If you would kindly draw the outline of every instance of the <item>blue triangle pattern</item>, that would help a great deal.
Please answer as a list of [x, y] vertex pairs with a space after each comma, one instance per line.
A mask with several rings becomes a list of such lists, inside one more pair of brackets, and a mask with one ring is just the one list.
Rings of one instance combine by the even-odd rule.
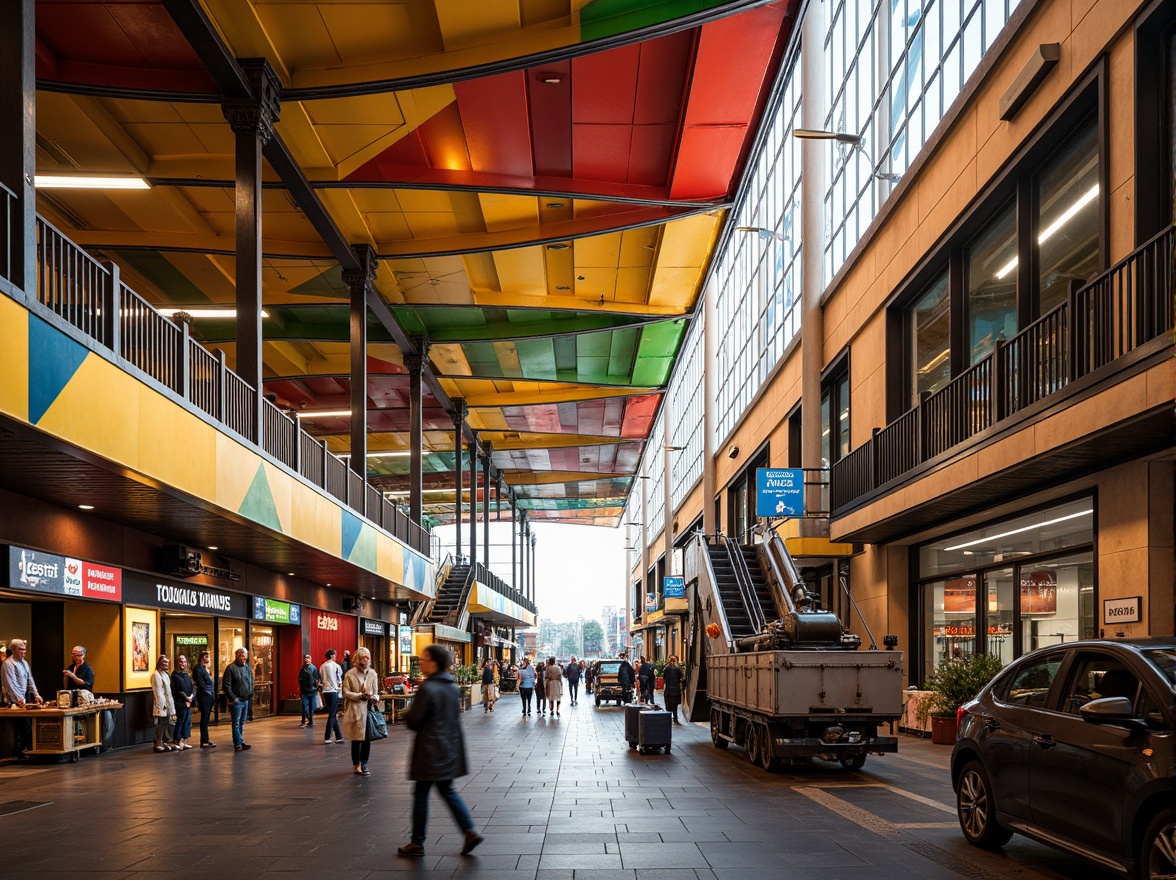
[[39, 318], [29, 313], [29, 348], [28, 379], [29, 423], [36, 426], [76, 373], [89, 352], [86, 348]]
[[349, 558], [362, 531], [363, 525], [359, 518], [344, 509], [342, 515], [342, 555], [345, 560]]

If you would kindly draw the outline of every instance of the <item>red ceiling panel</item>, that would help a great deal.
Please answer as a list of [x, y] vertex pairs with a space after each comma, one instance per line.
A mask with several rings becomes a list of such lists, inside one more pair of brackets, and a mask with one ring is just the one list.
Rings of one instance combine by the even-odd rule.
[[366, 163], [350, 175], [348, 179], [363, 180], [400, 180], [411, 179], [410, 168], [433, 168], [441, 157], [448, 158], [461, 168], [468, 169], [469, 163], [461, 114], [456, 104], [450, 104], [374, 159]]
[[647, 125], [634, 127], [629, 164], [626, 182], [640, 185], [663, 186], [667, 183], [668, 170], [674, 147], [677, 131], [677, 125], [667, 124], [663, 125]]
[[533, 172], [525, 71], [515, 71], [495, 76], [456, 83], [454, 87], [473, 170], [530, 176]]
[[671, 197], [684, 199], [697, 198], [721, 198], [733, 190], [735, 185], [736, 158], [740, 155], [747, 132], [747, 126], [701, 127], [689, 128], [683, 132], [671, 187]]
[[576, 124], [573, 130], [574, 175], [578, 178], [611, 181], [623, 181], [626, 177], [632, 142], [632, 127], [628, 125]]
[[680, 120], [686, 79], [689, 71], [693, 45], [697, 28], [657, 39], [641, 45], [638, 80], [634, 106], [633, 122], [638, 125], [667, 123], [676, 125]]
[[[571, 62], [564, 61], [526, 72], [526, 81], [531, 113], [530, 121], [535, 175], [570, 176], [572, 169]], [[543, 82], [544, 79], [558, 79], [558, 82]]]
[[661, 398], [661, 394], [652, 394], [639, 397], [629, 398], [626, 402], [622, 435], [625, 439], [643, 439], [649, 435], [654, 417]]
[[631, 125], [633, 121], [640, 53], [640, 45], [632, 45], [588, 55], [573, 59], [572, 71], [573, 122], [621, 125]]

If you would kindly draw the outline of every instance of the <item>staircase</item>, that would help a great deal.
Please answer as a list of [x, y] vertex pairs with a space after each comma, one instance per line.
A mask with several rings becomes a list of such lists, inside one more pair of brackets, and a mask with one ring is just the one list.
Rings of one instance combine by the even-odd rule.
[[717, 598], [722, 605], [732, 639], [736, 640], [756, 633], [748, 615], [741, 597], [733, 567], [724, 549], [720, 544], [709, 548], [711, 566], [714, 573]]
[[759, 554], [763, 552], [763, 545], [742, 545], [740, 550], [751, 579], [755, 595], [759, 601], [763, 617], [767, 621], [772, 621], [778, 619], [782, 613], [777, 609], [772, 593], [771, 586], [763, 571], [763, 567], [759, 560]]
[[453, 566], [446, 580], [440, 589], [425, 622], [430, 623], [456, 626], [464, 608], [465, 590], [471, 568], [469, 564]]

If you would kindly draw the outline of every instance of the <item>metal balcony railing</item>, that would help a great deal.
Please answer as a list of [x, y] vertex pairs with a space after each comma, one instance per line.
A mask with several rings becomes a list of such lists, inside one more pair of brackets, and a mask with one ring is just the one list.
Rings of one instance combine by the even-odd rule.
[[479, 561], [475, 566], [477, 581], [486, 585], [511, 601], [532, 613], [536, 613], [536, 606], [519, 591], [508, 584], [488, 569]]
[[[37, 217], [37, 303], [129, 363], [143, 375], [250, 442], [308, 482], [319, 487], [423, 555], [431, 555], [430, 534], [328, 450], [324, 443], [308, 435], [293, 419], [266, 399], [257, 400], [259, 392], [226, 366], [223, 352], [211, 353], [189, 335], [187, 323], [170, 319], [121, 282], [117, 265], [97, 262], [43, 218]], [[6, 235], [0, 243], [0, 267], [11, 280], [12, 212], [16, 197], [2, 185]]]
[[1169, 227], [1090, 283], [1072, 290], [1066, 300], [1006, 342], [999, 342], [992, 353], [933, 394], [925, 394], [919, 403], [831, 467], [831, 503], [833, 515], [876, 489], [903, 476], [926, 461], [948, 451], [1033, 404], [1063, 390], [1067, 385], [1108, 365], [1157, 338], [1171, 335], [1173, 328], [1173, 229]]

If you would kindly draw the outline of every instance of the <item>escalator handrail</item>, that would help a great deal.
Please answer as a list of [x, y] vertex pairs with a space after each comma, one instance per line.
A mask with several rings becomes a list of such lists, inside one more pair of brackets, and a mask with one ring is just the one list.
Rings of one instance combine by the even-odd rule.
[[754, 590], [745, 560], [739, 549], [739, 545], [723, 534], [721, 539], [729, 561], [735, 575], [736, 583], [750, 623], [754, 632], [758, 633], [763, 629], [765, 621], [763, 611]]
[[708, 541], [708, 536], [699, 533], [697, 538], [702, 552], [705, 574], [709, 584], [714, 612], [719, 619], [725, 641], [729, 650], [733, 649], [734, 643], [725, 607], [722, 601], [717, 580], [710, 557], [710, 549], [712, 545]]

